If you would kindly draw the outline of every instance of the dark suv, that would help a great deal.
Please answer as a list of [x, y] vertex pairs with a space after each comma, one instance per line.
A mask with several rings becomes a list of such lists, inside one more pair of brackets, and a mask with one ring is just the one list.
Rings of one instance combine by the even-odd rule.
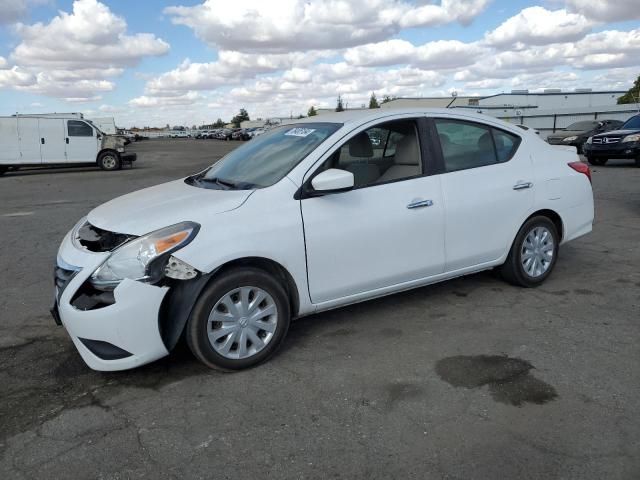
[[552, 134], [547, 137], [547, 143], [554, 145], [568, 145], [575, 146], [578, 154], [582, 153], [582, 149], [583, 145], [590, 136], [619, 128], [623, 125], [623, 121], [613, 120], [594, 120], [592, 121], [582, 121], [571, 124], [566, 129]]
[[606, 132], [589, 137], [587, 141], [584, 145], [584, 153], [589, 163], [593, 165], [604, 165], [608, 159], [634, 159], [636, 166], [640, 167], [640, 114], [632, 117], [624, 123], [620, 129]]

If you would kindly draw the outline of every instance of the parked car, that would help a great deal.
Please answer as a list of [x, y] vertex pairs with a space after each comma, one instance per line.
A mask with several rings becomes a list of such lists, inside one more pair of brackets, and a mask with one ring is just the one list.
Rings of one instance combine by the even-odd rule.
[[[508, 282], [524, 287], [537, 287], [549, 277], [556, 263], [559, 246], [591, 231], [594, 211], [589, 167], [578, 159], [576, 153], [558, 149], [508, 123], [482, 115], [445, 110], [377, 109], [337, 113], [275, 128], [232, 151], [209, 168], [192, 176], [128, 194], [95, 208], [64, 237], [57, 256], [54, 318], [64, 325], [85, 362], [96, 370], [118, 370], [136, 367], [167, 355], [183, 335], [196, 357], [210, 367], [232, 370], [253, 366], [272, 355], [285, 338], [291, 319], [496, 267]], [[373, 148], [370, 132], [384, 138], [384, 148]]]
[[235, 129], [232, 131], [231, 138], [233, 140], [244, 140], [244, 136], [246, 135], [246, 130], [241, 128], [239, 129]]
[[107, 135], [90, 122], [74, 115], [62, 115], [54, 116], [17, 115], [0, 118], [0, 176], [9, 170], [14, 170], [28, 166], [51, 166], [87, 164], [96, 164], [104, 170], [118, 170], [124, 162], [136, 161], [136, 154], [125, 152], [125, 138], [114, 135]]
[[565, 129], [550, 135], [547, 138], [548, 143], [554, 145], [568, 145], [576, 147], [577, 153], [582, 153], [582, 146], [590, 136], [599, 133], [614, 130], [620, 127], [624, 122], [616, 120], [595, 120], [593, 121], [582, 121], [571, 124]]
[[221, 140], [231, 140], [233, 131], [229, 129], [224, 128], [217, 131], [214, 137], [215, 138]]
[[640, 114], [632, 117], [623, 124], [620, 129], [594, 135], [588, 138], [584, 146], [584, 153], [589, 163], [593, 165], [604, 165], [610, 159], [631, 159], [635, 160], [635, 165], [640, 167]]

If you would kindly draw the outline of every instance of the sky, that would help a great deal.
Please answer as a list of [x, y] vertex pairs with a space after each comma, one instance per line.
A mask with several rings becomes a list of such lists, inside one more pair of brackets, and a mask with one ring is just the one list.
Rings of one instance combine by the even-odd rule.
[[611, 90], [627, 90], [640, 73], [640, 0], [439, 0], [236, 0], [0, 0], [0, 114], [60, 112], [83, 112], [89, 117], [114, 117], [119, 127], [207, 124], [221, 118], [226, 121], [244, 107], [253, 118], [306, 114], [310, 106], [334, 108], [339, 94], [348, 108], [368, 104], [370, 95], [406, 97], [465, 95], [487, 95], [519, 89], [539, 91], [545, 88]]

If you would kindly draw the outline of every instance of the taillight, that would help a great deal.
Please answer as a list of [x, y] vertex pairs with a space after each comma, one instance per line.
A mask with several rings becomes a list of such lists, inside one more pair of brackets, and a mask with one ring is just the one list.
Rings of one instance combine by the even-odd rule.
[[586, 175], [590, 182], [592, 181], [591, 176], [591, 172], [589, 166], [582, 162], [578, 161], [574, 162], [571, 162], [567, 164], [576, 171], [585, 175]]

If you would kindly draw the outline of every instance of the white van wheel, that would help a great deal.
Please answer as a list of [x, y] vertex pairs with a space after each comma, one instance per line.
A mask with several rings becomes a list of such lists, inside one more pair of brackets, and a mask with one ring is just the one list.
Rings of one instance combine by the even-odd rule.
[[112, 171], [121, 168], [121, 163], [119, 158], [117, 154], [112, 152], [104, 152], [99, 156], [98, 160], [98, 164], [101, 169], [108, 171]]

